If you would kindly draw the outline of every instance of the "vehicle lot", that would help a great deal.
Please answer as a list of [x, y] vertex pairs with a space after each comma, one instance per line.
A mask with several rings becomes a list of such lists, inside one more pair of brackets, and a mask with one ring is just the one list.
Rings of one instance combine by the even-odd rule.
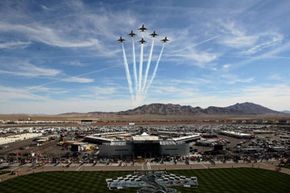
[[[139, 158], [143, 162], [146, 157], [137, 158], [127, 157], [102, 157], [98, 155], [100, 144], [92, 144], [96, 148], [74, 151], [70, 148], [72, 143], [81, 143], [85, 136], [97, 133], [98, 134], [114, 135], [118, 140], [126, 138], [125, 140], [130, 140], [130, 133], [144, 132], [145, 131], [151, 135], [158, 136], [163, 139], [169, 139], [172, 137], [191, 135], [196, 133], [208, 137], [203, 140], [214, 140], [222, 144], [222, 149], [214, 150], [214, 147], [210, 145], [198, 145], [197, 142], [190, 142], [191, 151], [188, 155], [178, 156], [163, 156], [155, 157], [149, 160], [153, 164], [161, 166], [175, 164], [181, 165], [188, 164], [193, 164], [201, 162], [209, 162], [213, 164], [221, 162], [226, 163], [238, 162], [241, 163], [256, 163], [271, 160], [275, 160], [279, 165], [279, 161], [289, 158], [290, 143], [289, 139], [282, 139], [281, 136], [289, 138], [290, 134], [288, 130], [275, 128], [267, 125], [227, 124], [193, 124], [191, 125], [176, 125], [136, 126], [132, 127], [128, 126], [116, 126], [94, 127], [85, 126], [81, 127], [39, 127], [32, 131], [44, 133], [40, 138], [50, 138], [47, 136], [54, 136], [54, 139], [49, 139], [39, 143], [37, 139], [28, 139], [0, 146], [0, 164], [17, 165], [31, 165], [35, 166], [48, 164], [52, 165], [62, 165], [68, 167], [82, 165], [82, 164], [111, 166], [112, 165], [129, 165], [136, 164]], [[237, 130], [250, 133], [258, 129], [261, 130], [275, 132], [270, 137], [261, 135], [250, 139], [244, 139], [231, 137], [217, 133], [220, 129]], [[24, 128], [11, 128], [8, 132], [23, 131], [28, 132]], [[274, 147], [278, 148], [277, 151]]]

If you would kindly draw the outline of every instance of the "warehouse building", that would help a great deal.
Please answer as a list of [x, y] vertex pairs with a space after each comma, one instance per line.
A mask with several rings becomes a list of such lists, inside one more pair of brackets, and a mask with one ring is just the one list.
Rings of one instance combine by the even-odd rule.
[[238, 132], [233, 131], [229, 131], [221, 130], [219, 133], [219, 134], [231, 137], [242, 139], [248, 139], [253, 138], [255, 137], [251, 134]]

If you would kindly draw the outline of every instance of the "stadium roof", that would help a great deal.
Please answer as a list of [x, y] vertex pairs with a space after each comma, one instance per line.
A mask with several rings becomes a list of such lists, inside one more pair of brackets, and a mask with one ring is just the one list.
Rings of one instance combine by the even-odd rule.
[[140, 135], [137, 135], [132, 137], [133, 139], [133, 141], [158, 141], [159, 139], [159, 137], [157, 136], [148, 135], [146, 132], [144, 132]]

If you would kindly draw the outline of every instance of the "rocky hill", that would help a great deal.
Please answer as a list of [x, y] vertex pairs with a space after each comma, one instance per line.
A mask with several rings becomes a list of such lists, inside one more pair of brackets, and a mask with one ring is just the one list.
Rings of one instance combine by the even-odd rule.
[[281, 114], [281, 112], [275, 111], [257, 104], [247, 102], [245, 103], [237, 103], [237, 104], [226, 107], [217, 107], [211, 106], [209, 107], [204, 109], [199, 107], [185, 106], [180, 105], [176, 104], [164, 104], [158, 103], [146, 105], [141, 106], [130, 110], [118, 112], [117, 114], [126, 115], [146, 114], [169, 115], [231, 115], [248, 115], [271, 114]]

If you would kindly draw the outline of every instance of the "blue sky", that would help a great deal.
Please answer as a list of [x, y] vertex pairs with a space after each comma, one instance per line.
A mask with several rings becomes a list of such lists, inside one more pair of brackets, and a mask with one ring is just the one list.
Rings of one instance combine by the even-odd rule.
[[[162, 1], [157, 0], [151, 1], [131, 0], [119, 1], [115, 0], [93, 1], [4, 1], [0, 1], [0, 113], [51, 113], [99, 111], [116, 111], [134, 107], [131, 101], [123, 63], [121, 46], [115, 40], [121, 35], [128, 39], [126, 35], [131, 29], [135, 30], [144, 23], [150, 31], [154, 30], [162, 36], [168, 36], [171, 41], [165, 47], [155, 79], [142, 103], [175, 103], [202, 107], [215, 106], [225, 106], [240, 102], [254, 102], [278, 110], [290, 110], [290, 56], [289, 23], [287, 19], [290, 18], [290, 1], [261, 0], [235, 1], [223, 0], [201, 1]], [[161, 43], [155, 43], [152, 65], [154, 65], [161, 47]], [[130, 69], [132, 65], [130, 41], [125, 44]], [[145, 65], [150, 47], [150, 40], [144, 46]], [[137, 59], [140, 51], [136, 51]], [[136, 50], [141, 46], [136, 44]]]

